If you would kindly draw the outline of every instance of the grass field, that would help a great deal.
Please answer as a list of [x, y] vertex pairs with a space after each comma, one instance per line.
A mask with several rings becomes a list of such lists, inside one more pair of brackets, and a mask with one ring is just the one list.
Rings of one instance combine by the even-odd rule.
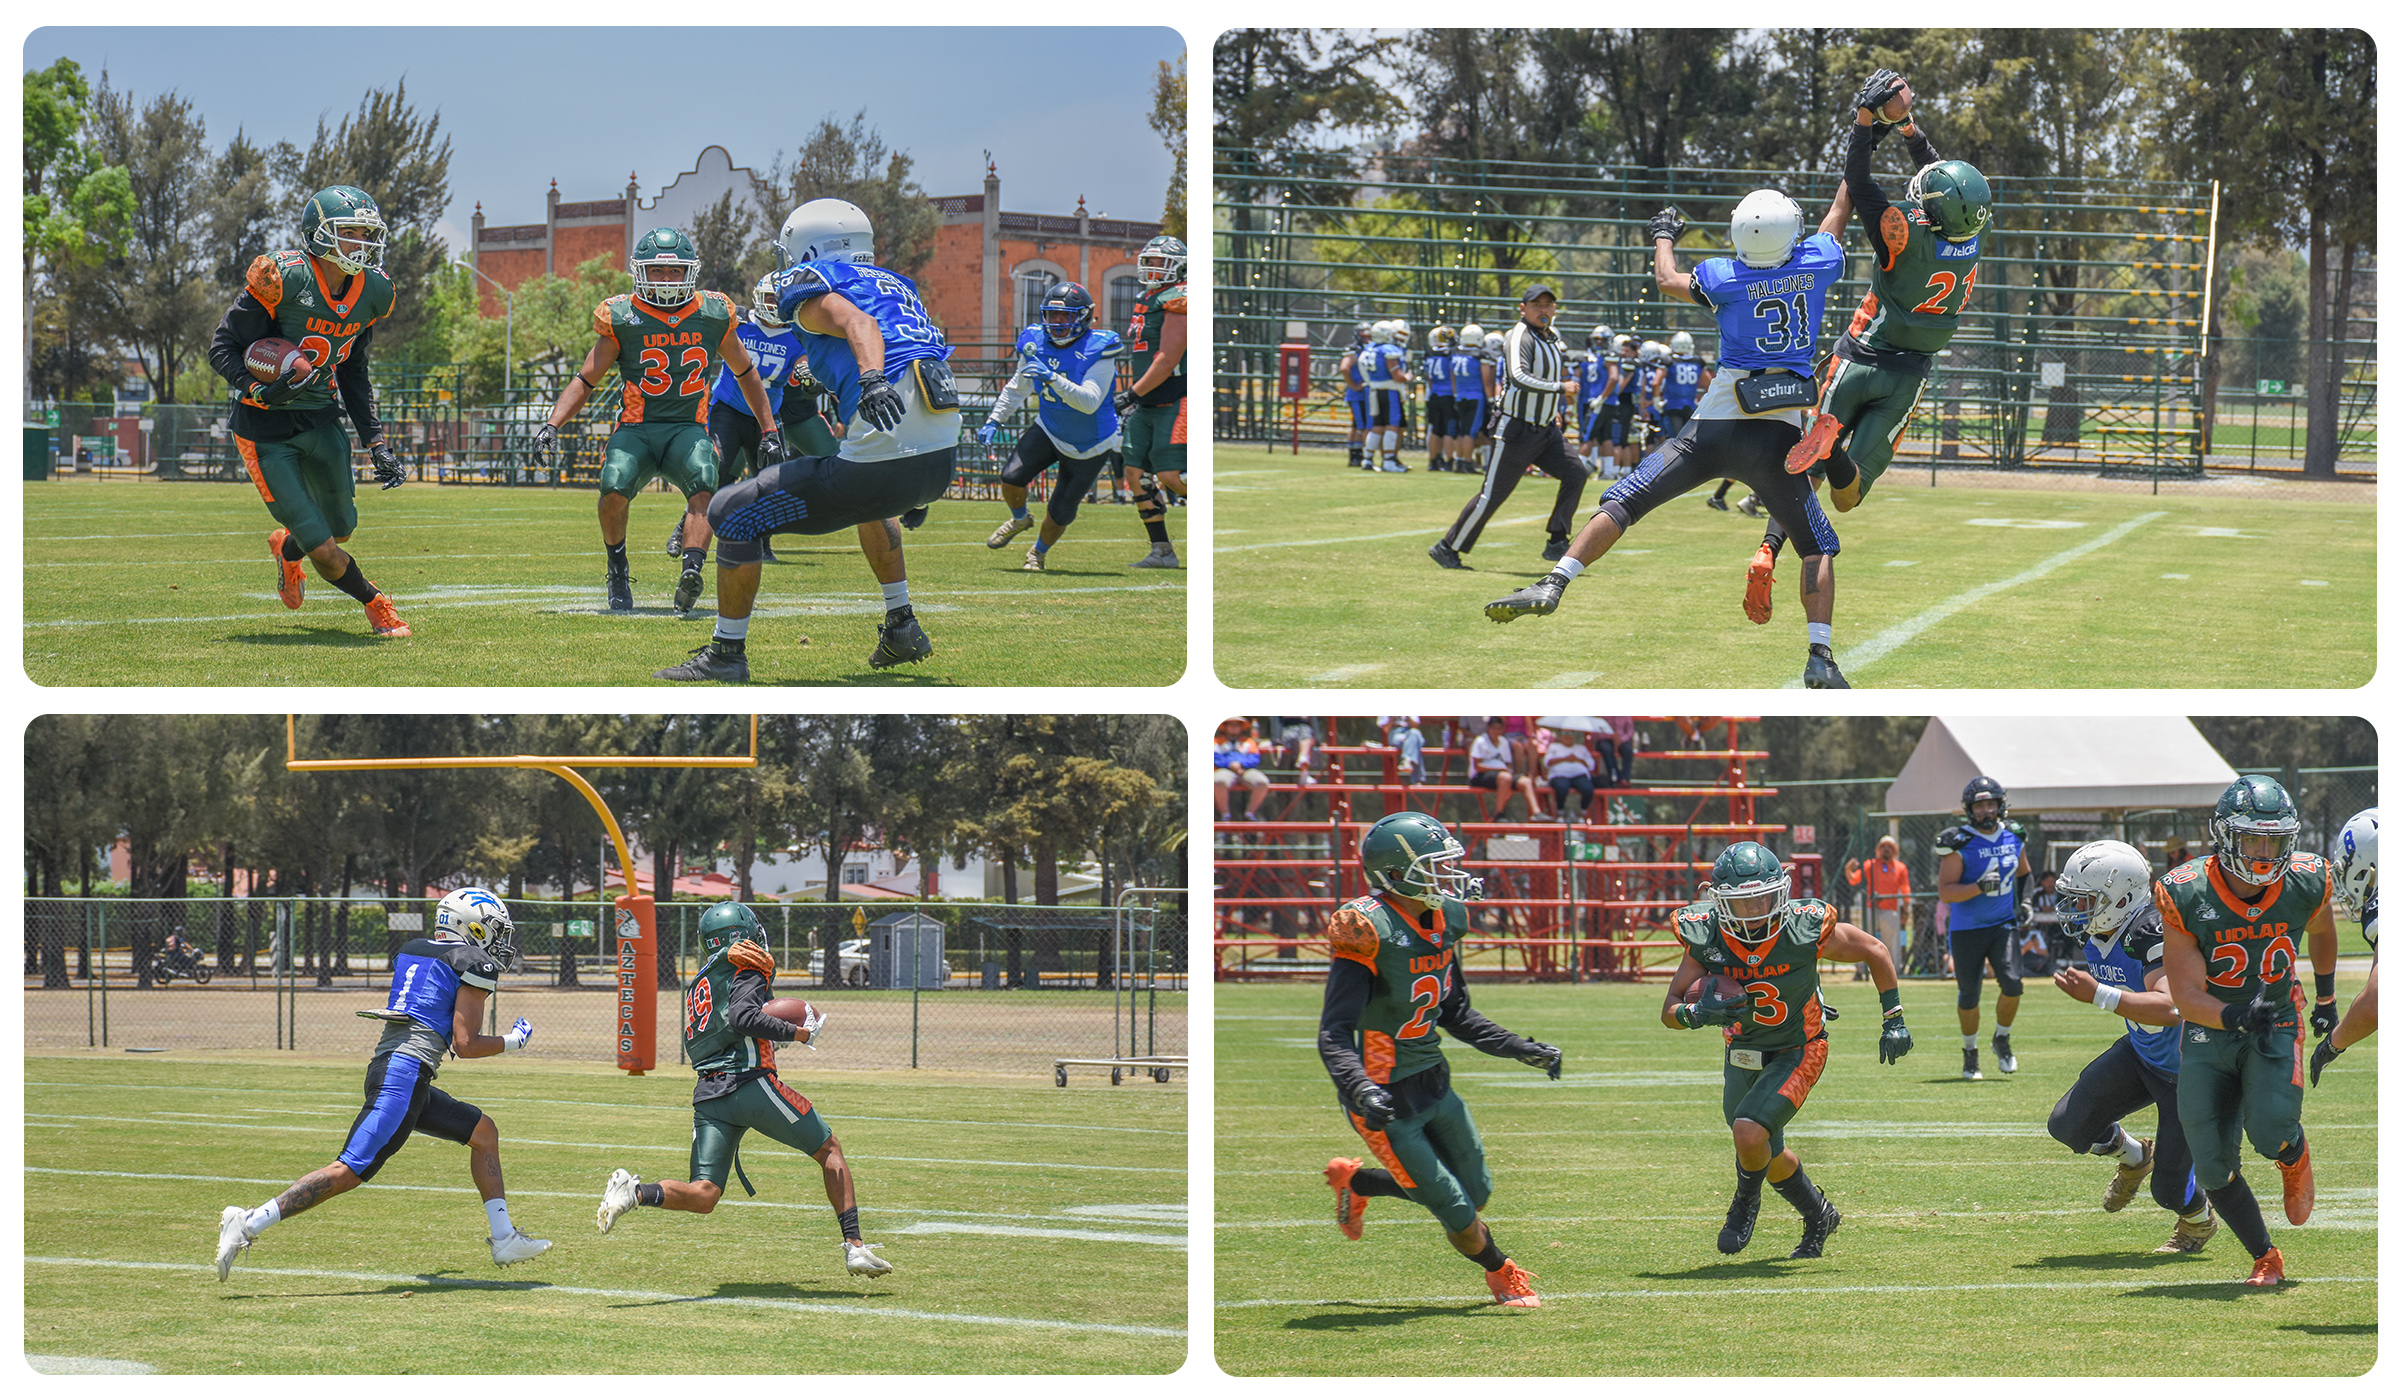
[[[274, 525], [250, 484], [40, 483], [25, 486], [26, 671], [37, 684], [330, 685], [642, 684], [707, 640], [714, 620], [715, 566], [698, 608], [685, 620], [670, 609], [677, 567], [661, 550], [678, 508], [670, 495], [647, 491], [634, 503], [630, 533], [636, 608], [630, 615], [607, 612], [593, 492], [574, 490], [437, 487], [417, 483], [389, 493], [363, 488], [354, 551], [414, 629], [411, 639], [376, 640], [356, 602], [313, 575], [302, 611], [282, 608], [264, 542]], [[1039, 576], [1020, 572], [1024, 549], [986, 550], [982, 540], [1006, 513], [996, 501], [943, 501], [906, 541], [914, 605], [937, 650], [927, 662], [878, 672], [866, 666], [884, 606], [851, 532], [779, 541], [780, 564], [766, 566], [748, 649], [754, 682], [781, 684], [1167, 685], [1184, 672], [1185, 574], [1126, 567], [1149, 547], [1131, 507], [1088, 505]], [[1181, 543], [1183, 515], [1169, 523]]]
[[[2358, 686], [2373, 674], [2374, 491], [2361, 486], [2303, 499], [2263, 487], [2050, 490], [1949, 473], [1931, 490], [1922, 473], [1894, 471], [1858, 511], [1832, 517], [1846, 544], [1837, 564], [1835, 654], [1856, 687], [2173, 687], [2230, 683], [2212, 655], [2235, 617], [2278, 639], [2271, 670], [2238, 681], [2261, 686]], [[1235, 686], [1774, 687], [1797, 684], [1806, 648], [1796, 560], [1785, 551], [1772, 623], [1755, 627], [1741, 613], [1744, 572], [1764, 522], [1708, 509], [1698, 491], [1653, 512], [1569, 591], [1557, 615], [1493, 625], [1480, 608], [1547, 571], [1539, 555], [1554, 485], [1531, 478], [1517, 489], [1470, 558], [1475, 573], [1443, 572], [1425, 554], [1473, 494], [1475, 477], [1423, 472], [1371, 476], [1347, 469], [1336, 451], [1279, 454], [1221, 446], [1215, 455], [1215, 666]], [[1583, 500], [1586, 515], [1601, 495], [1595, 481]]]
[[875, 1282], [847, 1276], [816, 1164], [754, 1134], [741, 1151], [757, 1200], [733, 1186], [714, 1216], [639, 1209], [603, 1238], [594, 1228], [599, 1189], [614, 1166], [648, 1179], [685, 1174], [690, 1125], [688, 1072], [633, 1079], [597, 1066], [454, 1061], [439, 1082], [499, 1124], [513, 1221], [554, 1248], [506, 1271], [493, 1266], [462, 1147], [415, 1137], [371, 1184], [270, 1229], [220, 1285], [211, 1265], [219, 1209], [260, 1203], [335, 1154], [358, 1106], [361, 1058], [132, 1057], [106, 1053], [26, 1058], [25, 1351], [113, 1359], [194, 1373], [1165, 1373], [1187, 1356], [1187, 1097], [1181, 1084], [1053, 1088], [1047, 1078], [884, 1074], [794, 1077], [840, 1138], [858, 1179], [864, 1233], [899, 1270]]
[[[2282, 1223], [2274, 1168], [2255, 1157], [2247, 1163], [2296, 1283], [2271, 1293], [2242, 1285], [2250, 1261], [2227, 1229], [2196, 1256], [2151, 1256], [2173, 1222], [2144, 1195], [2119, 1216], [2097, 1208], [2110, 1168], [2055, 1144], [2043, 1124], [2077, 1072], [2113, 1038], [2112, 1023], [2036, 982], [2017, 1021], [2018, 1074], [1993, 1073], [1986, 1022], [1985, 1082], [1963, 1083], [1948, 984], [1903, 986], [1918, 1049], [1893, 1067], [1876, 1063], [1872, 987], [1839, 980], [1831, 1063], [1786, 1136], [1845, 1219], [1820, 1261], [1785, 1259], [1800, 1233], [1797, 1215], [1769, 1191], [1750, 1250], [1729, 1260], [1713, 1247], [1734, 1177], [1713, 1032], [1671, 1032], [1656, 1020], [1663, 985], [1483, 986], [1475, 1002], [1498, 1022], [1567, 1051], [1562, 1080], [1452, 1044], [1449, 1063], [1486, 1143], [1497, 1187], [1486, 1213], [1500, 1246], [1540, 1277], [1541, 1310], [1493, 1307], [1477, 1267], [1450, 1251], [1431, 1215], [1407, 1201], [1373, 1200], [1358, 1244], [1337, 1234], [1321, 1169], [1329, 1157], [1366, 1155], [1341, 1122], [1313, 1047], [1319, 987], [1220, 985], [1217, 998], [1216, 1350], [1220, 1366], [1235, 1374], [1417, 1374], [1407, 1355], [1431, 1351], [1438, 1373], [1464, 1375], [2359, 1375], [2377, 1359], [2376, 1043], [2348, 1052], [2307, 1100], [2319, 1202], [2307, 1228]], [[2342, 977], [2345, 1001], [2364, 975]], [[2147, 1134], [2147, 1109], [2127, 1122]]]

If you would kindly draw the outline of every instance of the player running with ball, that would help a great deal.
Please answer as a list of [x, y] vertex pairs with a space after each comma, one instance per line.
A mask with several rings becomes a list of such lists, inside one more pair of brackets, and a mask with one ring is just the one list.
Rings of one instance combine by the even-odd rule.
[[1730, 845], [1715, 861], [1707, 898], [1676, 911], [1673, 928], [1685, 951], [1662, 1006], [1661, 1019], [1671, 1029], [1724, 1026], [1723, 1116], [1734, 1137], [1738, 1183], [1716, 1246], [1728, 1256], [1746, 1249], [1756, 1224], [1763, 1182], [1772, 1185], [1802, 1217], [1804, 1233], [1791, 1258], [1819, 1258], [1842, 1217], [1786, 1146], [1782, 1134], [1822, 1074], [1829, 1054], [1817, 970], [1820, 961], [1866, 962], [1880, 997], [1883, 1017], [1878, 1059], [1894, 1064], [1914, 1046], [1902, 1014], [1894, 967], [1881, 939], [1837, 920], [1830, 904], [1790, 898], [1791, 877], [1774, 853], [1754, 841]]
[[1480, 1136], [1464, 1101], [1453, 1090], [1438, 1027], [1486, 1053], [1519, 1061], [1560, 1077], [1564, 1057], [1557, 1048], [1513, 1034], [1472, 1009], [1455, 948], [1469, 927], [1464, 899], [1480, 897], [1480, 886], [1460, 866], [1465, 850], [1444, 825], [1420, 812], [1384, 816], [1360, 840], [1360, 860], [1371, 894], [1339, 907], [1328, 928], [1332, 954], [1317, 1043], [1345, 1117], [1382, 1166], [1366, 1168], [1359, 1159], [1336, 1157], [1325, 1168], [1339, 1230], [1350, 1240], [1361, 1238], [1367, 1199], [1381, 1196], [1411, 1199], [1435, 1214], [1454, 1249], [1483, 1267], [1493, 1299], [1505, 1307], [1540, 1307], [1529, 1273], [1502, 1252], [1478, 1212], [1494, 1191]]
[[825, 1191], [840, 1225], [845, 1266], [852, 1275], [879, 1276], [895, 1270], [861, 1239], [854, 1182], [839, 1143], [806, 1098], [777, 1078], [773, 1045], [787, 1042], [816, 1043], [826, 1017], [813, 1007], [804, 1021], [788, 1021], [765, 1012], [775, 968], [754, 913], [738, 901], [712, 906], [698, 926], [704, 959], [685, 996], [683, 1034], [687, 1056], [698, 1076], [693, 1098], [693, 1129], [688, 1180], [641, 1182], [623, 1168], [611, 1172], [596, 1216], [600, 1233], [608, 1233], [625, 1214], [643, 1206], [710, 1215], [721, 1197], [729, 1169], [754, 1194], [737, 1158], [740, 1141], [753, 1129], [814, 1159], [822, 1168]]

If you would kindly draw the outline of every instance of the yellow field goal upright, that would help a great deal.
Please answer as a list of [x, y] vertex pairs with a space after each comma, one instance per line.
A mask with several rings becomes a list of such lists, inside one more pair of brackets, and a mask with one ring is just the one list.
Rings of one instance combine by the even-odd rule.
[[287, 713], [287, 770], [297, 772], [505, 768], [540, 770], [560, 777], [586, 799], [600, 819], [614, 847], [625, 879], [626, 893], [616, 899], [618, 939], [616, 965], [618, 997], [617, 1064], [637, 1076], [656, 1066], [656, 979], [657, 947], [655, 897], [641, 892], [638, 872], [620, 824], [598, 790], [577, 770], [587, 768], [755, 768], [758, 761], [758, 716], [749, 716], [749, 753], [744, 756], [449, 756], [302, 759], [297, 755], [296, 716]]

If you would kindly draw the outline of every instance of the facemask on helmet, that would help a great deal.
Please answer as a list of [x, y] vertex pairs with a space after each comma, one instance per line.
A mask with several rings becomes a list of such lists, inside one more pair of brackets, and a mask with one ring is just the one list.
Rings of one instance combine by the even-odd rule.
[[700, 271], [697, 250], [680, 230], [662, 227], [646, 234], [637, 242], [629, 264], [636, 296], [654, 306], [667, 307], [686, 303], [697, 293]]
[[2152, 875], [2149, 863], [2138, 849], [2124, 842], [2107, 840], [2088, 843], [2068, 857], [2053, 888], [2063, 930], [2071, 936], [2108, 937], [2149, 901]]
[[1790, 902], [1790, 875], [1775, 855], [1757, 842], [1738, 842], [1719, 855], [1713, 867], [1709, 895], [1730, 935], [1743, 942], [1760, 942], [1774, 932], [1781, 915]]
[[2220, 797], [2210, 823], [2211, 846], [2221, 872], [2250, 886], [2268, 886], [2281, 879], [2298, 844], [2298, 814], [2280, 783], [2262, 776], [2248, 776], [2237, 781]]
[[1074, 343], [1090, 329], [1094, 313], [1094, 302], [1089, 292], [1079, 284], [1063, 283], [1052, 288], [1040, 306], [1040, 318], [1044, 332], [1053, 344], [1064, 346]]
[[438, 903], [435, 919], [436, 938], [474, 944], [504, 970], [521, 971], [521, 963], [514, 939], [513, 921], [501, 899], [481, 887], [467, 887], [450, 892]]
[[1463, 869], [1464, 848], [1443, 824], [1421, 813], [1395, 813], [1377, 822], [1361, 840], [1361, 859], [1368, 886], [1384, 893], [1431, 903], [1444, 899], [1471, 900], [1481, 898], [1481, 883]]

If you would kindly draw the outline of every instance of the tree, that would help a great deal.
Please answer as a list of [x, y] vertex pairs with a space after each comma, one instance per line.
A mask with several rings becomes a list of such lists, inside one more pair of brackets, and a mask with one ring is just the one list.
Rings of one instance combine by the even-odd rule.
[[[513, 339], [520, 374], [532, 361], [553, 361], [555, 381], [542, 386], [554, 392], [581, 362], [593, 341], [592, 318], [594, 307], [605, 298], [632, 290], [631, 277], [622, 260], [600, 255], [579, 265], [570, 276], [544, 274], [527, 279], [515, 289]], [[475, 277], [466, 268], [439, 269], [429, 282], [434, 295], [441, 298], [452, 328], [446, 357], [464, 363], [458, 393], [483, 402], [498, 397], [503, 381], [503, 357], [512, 332], [501, 316], [482, 316], [475, 298]]]
[[[28, 896], [62, 896], [64, 876], [74, 870], [88, 875], [92, 850], [113, 840], [117, 830], [111, 806], [104, 801], [104, 777], [110, 758], [100, 732], [107, 721], [94, 716], [57, 714], [37, 716], [26, 729], [23, 814]], [[28, 927], [33, 936], [28, 975], [38, 972], [46, 989], [70, 986], [66, 950], [71, 932], [80, 932], [80, 921], [63, 906], [28, 907]]]
[[728, 191], [711, 207], [694, 216], [691, 235], [700, 257], [700, 289], [718, 291], [735, 299], [737, 305], [748, 306], [755, 277], [744, 279], [745, 259], [757, 241], [756, 221], [749, 203], [736, 203], [733, 191]]
[[288, 142], [278, 144], [271, 159], [287, 209], [296, 214], [313, 192], [331, 185], [353, 185], [374, 196], [387, 226], [386, 272], [401, 291], [391, 317], [376, 328], [377, 345], [398, 347], [417, 338], [425, 312], [418, 290], [426, 278], [449, 259], [447, 247], [431, 231], [449, 201], [450, 139], [440, 134], [440, 113], [421, 115], [409, 104], [404, 79], [393, 90], [369, 89], [357, 108], [329, 132], [322, 116], [306, 151]]
[[123, 166], [106, 164], [86, 133], [93, 94], [75, 61], [62, 57], [45, 70], [26, 74], [24, 93], [24, 239], [23, 250], [28, 398], [38, 389], [61, 397], [92, 380], [99, 357], [79, 348], [85, 328], [71, 313], [63, 316], [47, 306], [45, 317], [67, 347], [66, 354], [36, 357], [35, 306], [55, 293], [40, 274], [67, 265], [87, 265], [121, 253], [135, 208], [129, 174]]
[[130, 94], [102, 86], [93, 93], [89, 126], [98, 160], [125, 171], [131, 199], [121, 243], [94, 256], [59, 267], [70, 314], [127, 343], [140, 360], [156, 402], [175, 402], [179, 372], [202, 354], [222, 310], [209, 247], [209, 177], [215, 163], [206, 149], [204, 124], [187, 100], [170, 91], [139, 107]]
[[1187, 224], [1186, 197], [1188, 153], [1186, 135], [1187, 56], [1181, 56], [1171, 65], [1161, 60], [1154, 82], [1150, 125], [1157, 131], [1173, 159], [1173, 169], [1166, 193], [1161, 220], [1163, 234], [1185, 239]]
[[856, 204], [866, 213], [875, 232], [876, 264], [914, 277], [930, 259], [939, 219], [925, 190], [912, 178], [913, 156], [890, 149], [861, 109], [846, 126], [827, 116], [792, 159], [778, 151], [766, 176], [754, 178], [755, 203], [772, 226], [779, 231], [785, 213], [814, 198], [838, 198]]

